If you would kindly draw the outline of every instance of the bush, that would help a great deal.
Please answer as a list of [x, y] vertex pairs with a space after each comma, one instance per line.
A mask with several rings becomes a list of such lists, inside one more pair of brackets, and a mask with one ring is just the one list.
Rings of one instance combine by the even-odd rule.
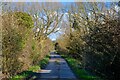
[[[2, 49], [3, 63], [2, 67], [3, 71], [2, 69], [3, 74], [7, 75], [8, 76], [12, 76], [20, 72], [21, 72], [23, 64], [20, 59], [21, 53], [25, 46], [28, 33], [30, 32], [30, 28], [33, 27], [32, 17], [31, 19], [30, 15], [25, 14], [27, 13], [17, 12], [16, 13], [12, 12], [10, 13], [6, 13], [6, 14], [2, 16], [2, 29], [3, 27], [2, 34], [3, 35], [2, 38], [3, 36], [2, 41]], [[20, 20], [20, 18], [22, 22], [23, 21], [21, 24], [18, 24], [18, 20]], [[27, 20], [24, 20], [24, 18], [29, 18], [29, 20], [25, 21]], [[27, 26], [26, 28], [26, 24], [30, 24]], [[18, 15], [19, 15], [19, 17], [15, 17]]]
[[41, 68], [45, 68], [48, 63], [49, 59], [49, 58], [48, 54], [45, 58], [40, 61], [39, 62], [40, 67], [41, 65]]
[[[78, 9], [82, 11], [71, 15], [72, 11], [69, 15], [74, 18], [72, 18], [68, 21], [73, 24], [71, 27], [71, 31], [61, 37], [57, 40], [57, 42], [59, 45], [57, 47], [58, 50], [56, 51], [64, 52], [68, 52], [66, 53], [76, 59], [79, 59], [80, 62], [82, 62], [83, 68], [91, 71], [109, 80], [116, 80], [120, 79], [120, 57], [120, 20], [119, 13], [120, 11], [116, 11], [113, 7], [115, 6], [111, 6], [111, 8], [105, 10], [101, 10], [96, 2], [94, 6], [94, 4], [90, 3], [91, 7], [84, 7], [84, 9], [82, 9], [81, 5], [77, 5], [81, 8]], [[89, 16], [86, 10], [90, 11], [90, 15]], [[78, 34], [76, 33], [77, 31], [78, 33]], [[65, 42], [65, 46], [64, 44]], [[72, 20], [74, 21], [71, 21]]]
[[[2, 33], [3, 37], [2, 40], [3, 46], [2, 44], [2, 49], [3, 55], [2, 53], [3, 61], [2, 69], [3, 74], [7, 77], [10, 77], [27, 70], [32, 66], [39, 65], [39, 63], [53, 48], [52, 42], [47, 36], [43, 34], [39, 36], [35, 36], [32, 30], [33, 26], [34, 28], [34, 23], [31, 16], [29, 14], [22, 12], [11, 12], [4, 14], [2, 17], [2, 29], [3, 27]], [[38, 38], [41, 37], [43, 38]], [[37, 67], [33, 68], [34, 69]], [[46, 60], [45, 61], [46, 63]]]
[[[90, 66], [92, 70], [96, 70], [94, 71], [109, 79], [119, 79], [120, 77], [119, 73], [120, 67], [119, 62], [120, 64], [120, 53], [119, 55], [120, 49], [119, 43], [120, 39], [119, 37], [120, 31], [119, 33], [120, 19], [119, 21], [116, 17], [116, 19], [104, 20], [107, 21], [107, 24], [102, 25], [98, 25], [95, 27], [94, 28], [86, 37], [86, 40], [88, 51], [86, 51], [86, 56], [85, 54], [86, 58], [86, 66]], [[93, 58], [93, 59], [90, 58], [94, 57]]]

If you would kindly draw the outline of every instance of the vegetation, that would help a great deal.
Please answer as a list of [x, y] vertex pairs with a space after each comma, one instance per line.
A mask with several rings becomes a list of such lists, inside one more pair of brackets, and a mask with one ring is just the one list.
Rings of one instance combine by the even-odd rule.
[[[2, 40], [3, 42], [3, 46], [2, 44], [3, 50], [2, 48], [3, 54], [3, 67], [2, 65], [3, 70], [3, 74], [4, 74], [8, 77], [15, 75], [21, 72], [29, 69], [33, 69], [38, 68], [37, 66], [33, 67], [31, 67], [31, 66], [39, 64], [39, 61], [43, 59], [47, 54], [45, 53], [49, 53], [52, 48], [53, 47], [50, 47], [51, 44], [50, 45], [48, 44], [45, 45], [45, 43], [53, 43], [46, 37], [46, 39], [42, 40], [41, 41], [36, 39], [32, 30], [30, 29], [34, 26], [33, 21], [31, 16], [26, 13], [20, 12], [11, 12], [2, 16], [3, 22], [3, 33], [2, 31], [3, 36]], [[47, 51], [46, 49], [47, 47]]]
[[78, 79], [87, 80], [104, 80], [102, 79], [96, 75], [91, 73], [92, 72], [86, 71], [88, 70], [83, 69], [81, 64], [80, 61], [77, 60], [69, 56], [64, 55], [64, 53], [61, 54], [60, 52], [59, 55], [60, 53], [62, 57], [66, 60], [68, 64], [71, 68], [72, 70], [78, 78]]
[[29, 71], [38, 72], [40, 70], [40, 66], [33, 66], [28, 69]]
[[[25, 64], [18, 59], [20, 59], [20, 55], [22, 51], [25, 47], [26, 44], [25, 44], [28, 38], [28, 36], [27, 38], [30, 29], [31, 28], [24, 25], [29, 23], [32, 25], [29, 26], [33, 26], [33, 24], [30, 23], [33, 23], [32, 20], [32, 18], [28, 15], [24, 14], [26, 15], [24, 15], [18, 12], [16, 13], [10, 13], [2, 16], [3, 22], [3, 34], [2, 32], [3, 36], [2, 40], [3, 42], [3, 46], [2, 44], [3, 50], [2, 48], [3, 52], [3, 73], [10, 76], [14, 75], [21, 71], [22, 67]], [[20, 18], [23, 17], [25, 18], [28, 17], [30, 18], [28, 22], [27, 20], [26, 23], [21, 23], [21, 25], [18, 25], [20, 24], [16, 21], [16, 23], [12, 22], [11, 18], [12, 19], [14, 20], [12, 21], [18, 20]], [[16, 19], [16, 14], [21, 14], [20, 17]], [[12, 26], [15, 24], [17, 26]]]
[[26, 79], [32, 75], [33, 74], [40, 71], [41, 69], [45, 68], [48, 63], [49, 59], [49, 56], [47, 55], [46, 54], [45, 58], [38, 62], [40, 63], [38, 65], [29, 67], [29, 69], [20, 73], [16, 75], [11, 77], [10, 80], [19, 80]]
[[23, 80], [30, 76], [30, 75], [34, 73], [31, 71], [23, 71], [23, 72], [11, 77], [11, 78], [8, 79], [13, 80]]
[[[120, 67], [119, 62], [120, 64], [119, 46], [120, 40], [119, 35], [120, 21], [118, 13], [119, 11], [118, 12], [113, 8], [114, 4], [111, 5], [113, 6], [108, 8], [110, 9], [105, 8], [104, 3], [86, 3], [88, 4], [77, 3], [76, 5], [72, 5], [72, 7], [77, 7], [77, 9], [73, 8], [68, 12], [69, 14], [68, 18], [69, 22], [69, 27], [66, 28], [66, 30], [65, 34], [61, 35], [61, 36], [56, 42], [56, 49], [58, 53], [63, 53], [66, 55], [78, 60], [81, 63], [82, 69], [90, 71], [102, 77], [106, 80], [106, 79], [111, 80], [111, 79], [114, 80], [120, 79], [119, 71]], [[79, 72], [80, 67], [78, 70], [73, 69], [73, 71], [78, 71], [77, 74], [81, 74], [81, 71]], [[98, 7], [99, 4], [100, 6], [101, 4], [102, 8]], [[89, 11], [89, 16], [88, 14], [86, 11]], [[79, 75], [80, 78], [84, 77]], [[74, 68], [73, 65], [72, 67]], [[77, 12], [78, 10], [78, 14]], [[68, 61], [69, 63], [69, 60]]]
[[39, 66], [40, 65], [42, 69], [45, 68], [48, 63], [49, 59], [49, 58], [48, 54], [46, 57], [39, 62]]
[[[69, 64], [78, 77], [87, 80], [91, 80], [91, 79], [95, 80], [100, 78], [98, 77], [90, 75], [94, 74], [103, 78], [106, 80], [116, 80], [120, 79], [120, 52], [120, 3], [112, 3], [114, 2], [107, 4], [108, 3], [98, 2], [93, 3], [91, 2], [87, 3], [79, 2], [80, 3], [75, 3], [67, 5], [69, 7], [65, 8], [62, 4], [55, 3], [58, 5], [56, 6], [50, 6], [49, 3], [31, 3], [1, 3], [2, 8], [2, 14], [0, 14], [0, 18], [2, 22], [2, 30], [0, 36], [2, 33], [2, 45], [0, 44], [2, 48], [2, 55], [0, 55], [2, 58], [2, 74], [3, 74], [5, 78], [23, 78], [27, 76], [33, 72], [38, 72], [42, 67], [43, 69], [48, 62], [49, 58], [50, 57], [45, 57], [51, 52], [55, 45], [55, 50], [59, 53], [64, 53], [65, 56], [69, 56], [66, 59]], [[53, 34], [58, 32], [59, 33], [60, 33], [56, 41], [53, 43], [49, 37]], [[59, 61], [56, 61], [57, 64], [59, 64]], [[109, 7], [105, 6], [108, 5]], [[89, 71], [91, 74], [88, 73]]]

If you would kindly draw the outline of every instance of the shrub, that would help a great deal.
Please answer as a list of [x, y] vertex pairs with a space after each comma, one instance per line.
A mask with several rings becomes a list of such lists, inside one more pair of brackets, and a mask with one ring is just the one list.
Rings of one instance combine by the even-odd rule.
[[[20, 58], [22, 50], [24, 49], [26, 42], [27, 36], [30, 31], [30, 29], [33, 25], [32, 19], [31, 16], [26, 14], [27, 13], [17, 12], [9, 12], [11, 13], [6, 13], [6, 14], [2, 16], [2, 29], [3, 27], [2, 34], [3, 35], [2, 38], [3, 36], [2, 41], [2, 47], [3, 65], [2, 64], [3, 71], [2, 69], [3, 74], [8, 75], [6, 76], [11, 76], [16, 74], [20, 72], [21, 72], [22, 66], [23, 66], [23, 62], [21, 62]], [[24, 21], [22, 23], [18, 24], [19, 22], [18, 20]], [[18, 15], [19, 15], [19, 17], [15, 17]], [[29, 20], [25, 20], [28, 18], [29, 18]], [[25, 25], [28, 24], [30, 25]]]
[[120, 64], [119, 66], [120, 60], [120, 53], [119, 55], [120, 47], [119, 45], [120, 41], [119, 43], [120, 39], [119, 37], [120, 31], [119, 33], [120, 19], [119, 21], [116, 17], [116, 19], [112, 19], [106, 20], [104, 21], [107, 21], [107, 24], [102, 25], [98, 25], [95, 27], [94, 28], [86, 37], [86, 42], [88, 46], [87, 48], [90, 50], [86, 51], [86, 65], [91, 67], [93, 71], [94, 69], [96, 73], [97, 72], [105, 77], [107, 77], [109, 79], [116, 79], [120, 78], [119, 72], [120, 68], [119, 70]]
[[39, 62], [39, 66], [40, 64], [41, 68], [46, 68], [44, 67], [48, 64], [49, 58], [49, 56], [47, 54], [46, 57], [40, 61]]

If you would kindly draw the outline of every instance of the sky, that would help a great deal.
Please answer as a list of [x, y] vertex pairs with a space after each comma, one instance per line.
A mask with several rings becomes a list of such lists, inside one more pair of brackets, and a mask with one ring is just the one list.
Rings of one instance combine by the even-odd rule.
[[5, 2], [12, 2], [10, 1], [14, 2], [12, 1], [17, 2], [118, 2], [120, 0], [0, 0], [0, 1]]

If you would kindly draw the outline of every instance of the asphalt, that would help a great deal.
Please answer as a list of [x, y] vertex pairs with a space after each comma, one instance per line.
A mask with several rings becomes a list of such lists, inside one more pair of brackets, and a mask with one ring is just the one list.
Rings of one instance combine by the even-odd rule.
[[78, 80], [70, 68], [65, 60], [59, 55], [53, 52], [50, 54], [50, 59], [48, 64], [45, 69], [43, 69], [39, 72], [32, 76], [34, 78], [31, 80], [35, 79], [33, 80]]

